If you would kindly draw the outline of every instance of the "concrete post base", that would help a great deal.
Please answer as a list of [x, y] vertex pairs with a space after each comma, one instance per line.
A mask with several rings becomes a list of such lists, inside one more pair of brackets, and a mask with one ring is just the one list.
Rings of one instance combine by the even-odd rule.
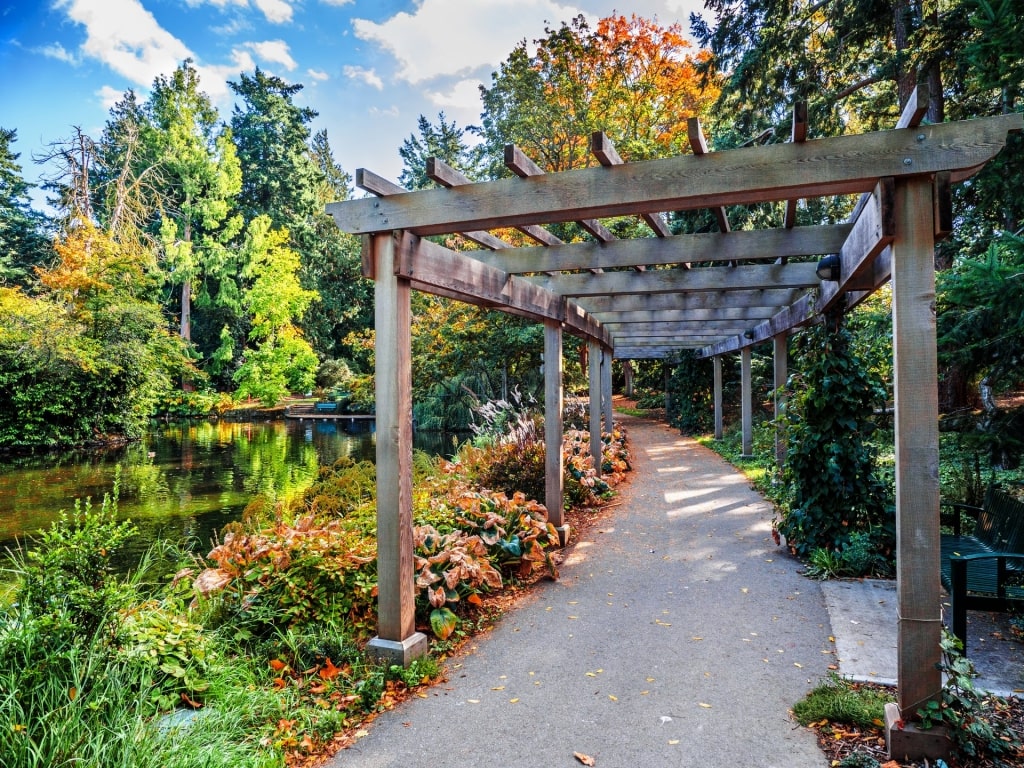
[[386, 640], [379, 637], [375, 637], [369, 641], [366, 647], [367, 653], [378, 660], [389, 664], [407, 667], [415, 659], [426, 655], [429, 649], [428, 639], [423, 633], [415, 632], [403, 641]]
[[559, 537], [559, 547], [563, 548], [567, 545], [571, 535], [571, 525], [565, 524], [559, 527], [556, 527]]
[[929, 760], [949, 760], [952, 746], [947, 729], [941, 725], [925, 730], [920, 729], [916, 724], [902, 721], [898, 705], [894, 703], [887, 703], [885, 707], [885, 726], [887, 750], [888, 757], [893, 760], [904, 761], [916, 761], [925, 758]]

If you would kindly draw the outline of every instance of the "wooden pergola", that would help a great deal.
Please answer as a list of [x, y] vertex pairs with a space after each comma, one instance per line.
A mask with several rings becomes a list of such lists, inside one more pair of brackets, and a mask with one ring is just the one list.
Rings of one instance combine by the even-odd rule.
[[[410, 290], [415, 289], [516, 314], [545, 324], [546, 503], [552, 523], [562, 527], [562, 333], [585, 339], [589, 349], [591, 450], [600, 466], [601, 426], [611, 431], [611, 359], [668, 358], [686, 352], [715, 360], [716, 432], [721, 430], [721, 356], [740, 353], [744, 453], [751, 452], [750, 348], [773, 340], [776, 383], [786, 380], [786, 336], [844, 300], [849, 308], [891, 279], [895, 394], [899, 713], [907, 719], [941, 691], [940, 656], [939, 508], [934, 243], [951, 230], [950, 186], [974, 174], [1002, 149], [1008, 133], [1024, 127], [1022, 114], [922, 126], [929, 96], [919, 86], [894, 130], [806, 141], [806, 109], [795, 109], [791, 142], [711, 153], [696, 120], [690, 120], [691, 155], [624, 164], [604, 134], [594, 134], [591, 147], [599, 166], [547, 175], [514, 146], [506, 147], [506, 163], [515, 177], [475, 184], [438, 160], [428, 161], [427, 173], [441, 188], [409, 192], [365, 170], [357, 171], [357, 184], [376, 196], [327, 206], [341, 230], [363, 236], [363, 274], [375, 280], [379, 613], [375, 652], [403, 665], [426, 650], [426, 637], [415, 631], [411, 497], [412, 427], [410, 340]], [[861, 196], [847, 224], [795, 226], [798, 199], [853, 194]], [[728, 206], [785, 201], [784, 227], [730, 232]], [[672, 236], [662, 212], [712, 209], [720, 232]], [[599, 219], [641, 216], [652, 232], [647, 238], [619, 240]], [[576, 221], [592, 238], [585, 242], [563, 243], [542, 225]], [[453, 251], [424, 238], [457, 233], [483, 250]], [[516, 248], [491, 232], [516, 228], [537, 244]], [[835, 253], [839, 272], [822, 281], [817, 274], [820, 259]]]

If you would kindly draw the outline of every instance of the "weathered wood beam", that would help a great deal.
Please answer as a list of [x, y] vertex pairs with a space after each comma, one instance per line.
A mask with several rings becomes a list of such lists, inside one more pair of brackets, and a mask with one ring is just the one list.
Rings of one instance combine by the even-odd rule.
[[[426, 176], [439, 185], [448, 188], [466, 185], [472, 183], [470, 179], [438, 158], [433, 157], [426, 159]], [[485, 231], [470, 231], [458, 233], [463, 237], [484, 247], [491, 250], [498, 250], [512, 248], [511, 244]]]
[[[513, 144], [505, 146], [505, 165], [521, 178], [540, 177], [547, 173], [524, 153], [520, 148]], [[600, 242], [609, 242], [616, 239], [615, 235], [610, 232], [607, 228], [595, 219], [577, 219], [576, 223]]]
[[714, 437], [718, 440], [722, 439], [724, 430], [723, 387], [723, 369], [721, 356], [715, 356], [713, 359], [713, 387], [714, 409]]
[[569, 312], [564, 299], [524, 279], [509, 275], [498, 269], [463, 254], [457, 253], [408, 232], [395, 232], [396, 254], [395, 274], [411, 281], [416, 288], [431, 293], [438, 292], [470, 303], [508, 310], [541, 322], [547, 319], [562, 321], [577, 335], [594, 338], [606, 345], [610, 343], [610, 337], [597, 321], [576, 305]]
[[871, 194], [862, 199], [855, 212], [856, 218], [845, 243], [839, 252], [841, 264], [839, 281], [826, 281], [821, 283], [817, 300], [805, 297], [755, 327], [752, 338], [735, 337], [702, 351], [701, 356], [716, 356], [759, 343], [805, 323], [810, 319], [827, 311], [850, 290], [873, 290], [881, 285], [888, 277], [886, 269], [879, 274], [874, 263], [891, 243], [895, 233], [894, 212], [894, 188], [892, 179], [882, 179]]
[[918, 127], [928, 112], [930, 98], [930, 91], [927, 81], [921, 81], [916, 85], [895, 126], [898, 129]]
[[[801, 100], [794, 105], [792, 120], [791, 142], [800, 143], [806, 141], [808, 126], [808, 105], [806, 100]], [[784, 227], [791, 230], [796, 224], [796, 218], [798, 198], [790, 198], [786, 203], [784, 222]]]
[[[452, 188], [458, 186], [464, 186], [472, 183], [470, 179], [438, 158], [432, 157], [426, 160], [426, 176], [445, 188]], [[560, 239], [541, 227], [535, 226], [523, 226], [516, 228], [541, 245], [556, 245], [562, 243]], [[462, 232], [462, 236], [479, 243], [494, 250], [514, 247], [486, 232]], [[482, 242], [475, 237], [484, 236], [489, 239]]]
[[626, 336], [634, 336], [676, 334], [699, 334], [708, 335], [712, 333], [723, 336], [733, 333], [741, 333], [751, 328], [751, 324], [735, 321], [725, 320], [721, 321], [688, 321], [636, 323], [602, 323], [603, 327], [617, 339]]
[[412, 463], [413, 453], [411, 411], [412, 407], [410, 287], [408, 281], [393, 274], [397, 258], [395, 237], [378, 234], [369, 245], [378, 275], [375, 286], [376, 369], [375, 382], [376, 419], [378, 430], [376, 449], [377, 483], [378, 605], [378, 635], [369, 642], [370, 653], [404, 666], [428, 650], [426, 637], [415, 630], [414, 552], [412, 526]]
[[548, 520], [558, 530], [564, 527], [564, 476], [562, 452], [563, 448], [563, 404], [564, 396], [562, 363], [563, 359], [563, 336], [561, 322], [547, 319], [544, 324], [544, 370], [545, 392], [544, 415], [545, 453], [545, 505], [548, 511]]
[[573, 335], [582, 338], [597, 338], [607, 345], [611, 343], [610, 335], [596, 318], [585, 310], [575, 300], [567, 299], [564, 305], [564, 313], [563, 322]]
[[[591, 138], [591, 151], [603, 166], [608, 167], [625, 164], [623, 160], [616, 150], [610, 138], [602, 131], [594, 131]], [[659, 237], [666, 237], [671, 235], [671, 231], [660, 213], [641, 213], [640, 217], [651, 229], [654, 234]]]
[[593, 341], [588, 341], [589, 425], [589, 434], [590, 452], [593, 466], [599, 476], [601, 475], [603, 443], [601, 437], [601, 369], [602, 349], [600, 345]]
[[651, 270], [643, 272], [606, 272], [599, 275], [585, 274], [564, 274], [523, 278], [556, 294], [575, 297], [628, 294], [646, 294], [786, 288], [796, 289], [814, 287], [820, 282], [815, 273], [816, 263], [791, 263], [787, 265], [746, 265], [735, 267], [713, 267], [687, 270], [678, 268]]
[[753, 457], [753, 429], [752, 418], [753, 396], [751, 363], [752, 354], [750, 346], [740, 350], [741, 358], [741, 453], [743, 457]]
[[354, 234], [400, 229], [427, 235], [569, 220], [636, 214], [652, 210], [683, 210], [708, 207], [871, 191], [880, 176], [904, 177], [950, 171], [953, 184], [975, 173], [1005, 145], [1007, 132], [1024, 129], [1024, 113], [1013, 114], [897, 130], [737, 149], [696, 157], [688, 155], [608, 167], [594, 167], [527, 179], [504, 179], [453, 190], [424, 190], [376, 199], [361, 199], [328, 204], [327, 209], [342, 230]]
[[[687, 123], [688, 137], [693, 155], [698, 156], [708, 155], [710, 151], [698, 117], [689, 117]], [[727, 233], [731, 231], [726, 211], [724, 206], [716, 206], [711, 209], [715, 216], [720, 232]]]
[[[356, 171], [355, 183], [358, 188], [380, 197], [408, 193], [408, 190], [366, 169], [361, 168]], [[486, 249], [500, 249], [512, 247], [511, 245], [485, 231], [465, 231], [458, 234]], [[450, 169], [455, 175], [459, 172]], [[463, 183], [469, 183], [467, 178]]]
[[548, 248], [526, 247], [505, 253], [494, 253], [487, 256], [487, 262], [512, 274], [575, 270], [593, 268], [605, 269], [673, 264], [730, 262], [820, 255], [837, 252], [848, 237], [851, 224], [832, 225], [800, 227], [792, 229], [774, 229], [678, 235], [661, 238], [642, 238], [605, 243], [587, 242], [564, 244]]
[[658, 322], [688, 322], [692, 323], [730, 321], [742, 321], [750, 323], [770, 318], [776, 311], [776, 307], [754, 308], [732, 307], [722, 307], [711, 309], [678, 309], [652, 310], [610, 311], [593, 314], [606, 327], [612, 324], [624, 324]]
[[669, 335], [655, 336], [633, 337], [616, 340], [615, 348], [625, 347], [636, 348], [650, 347], [673, 346], [680, 348], [696, 348], [723, 337], [719, 335], [714, 334], [700, 335]]
[[687, 349], [682, 347], [671, 347], [670, 346], [655, 348], [616, 348], [614, 352], [614, 357], [621, 360], [640, 359], [667, 359], [677, 357], [688, 354]]
[[932, 189], [928, 179], [897, 183], [896, 194], [897, 235], [892, 247], [896, 257], [892, 277], [893, 383], [895, 410], [895, 464], [897, 612], [897, 698], [900, 718], [914, 718], [927, 701], [939, 699], [943, 685], [940, 667], [941, 609], [940, 584], [936, 576], [940, 569], [939, 480], [939, 451], [934, 259], [934, 224], [930, 219]]
[[606, 311], [632, 311], [643, 310], [656, 311], [676, 309], [711, 309], [721, 307], [746, 308], [773, 308], [778, 309], [791, 303], [799, 298], [804, 291], [800, 289], [765, 289], [741, 291], [717, 291], [701, 293], [671, 294], [634, 294], [581, 297], [576, 302], [590, 313], [598, 313]]

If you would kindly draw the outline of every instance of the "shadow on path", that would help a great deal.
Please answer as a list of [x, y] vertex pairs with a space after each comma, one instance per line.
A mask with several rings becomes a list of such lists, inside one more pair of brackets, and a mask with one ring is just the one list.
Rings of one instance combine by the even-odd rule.
[[787, 712], [824, 675], [833, 659], [830, 624], [819, 584], [796, 575], [798, 564], [775, 547], [770, 535], [771, 508], [744, 479], [716, 455], [664, 425], [621, 416], [629, 435], [634, 471], [613, 514], [568, 550], [560, 581], [541, 585], [463, 656], [448, 662], [448, 681], [377, 719], [366, 736], [328, 762], [329, 767], [488, 766], [574, 766], [574, 751], [593, 756], [597, 766], [818, 768], [827, 764], [812, 732], [797, 727]]

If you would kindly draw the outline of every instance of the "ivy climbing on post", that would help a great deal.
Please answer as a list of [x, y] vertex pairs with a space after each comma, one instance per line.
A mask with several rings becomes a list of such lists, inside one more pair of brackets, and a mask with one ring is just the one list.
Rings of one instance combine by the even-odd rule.
[[818, 549], [840, 552], [850, 544], [852, 534], [869, 535], [878, 550], [890, 549], [894, 531], [891, 508], [887, 501], [884, 487], [876, 471], [876, 451], [868, 440], [874, 429], [874, 409], [884, 404], [885, 390], [882, 380], [854, 352], [842, 312], [830, 313], [823, 322], [796, 338], [796, 356], [801, 362], [799, 371], [790, 376], [788, 405], [781, 420], [789, 449], [783, 475], [785, 498], [777, 529], [793, 553], [804, 558]]

